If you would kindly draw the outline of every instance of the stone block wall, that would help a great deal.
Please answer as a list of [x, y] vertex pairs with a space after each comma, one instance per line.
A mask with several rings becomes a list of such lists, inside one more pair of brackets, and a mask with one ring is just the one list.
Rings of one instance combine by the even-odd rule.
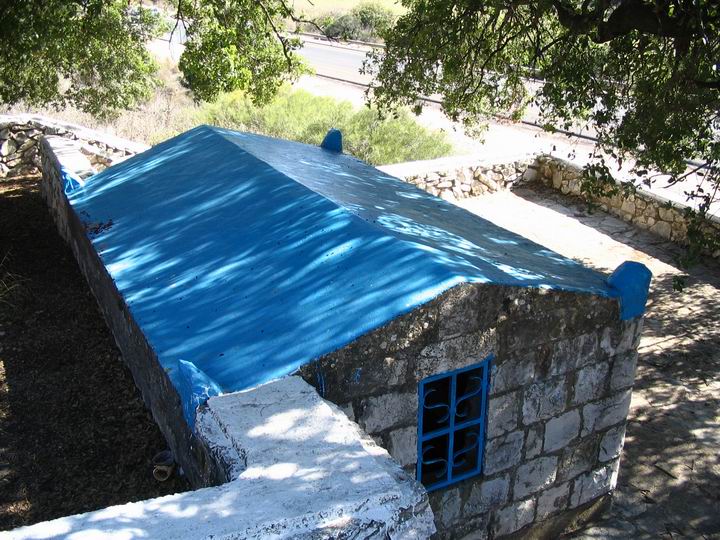
[[440, 159], [423, 163], [419, 162], [382, 167], [380, 169], [443, 199], [451, 201], [482, 195], [508, 189], [534, 178], [533, 158], [520, 157], [513, 159], [503, 159], [496, 161], [473, 161]]
[[57, 136], [77, 141], [80, 152], [86, 156], [95, 170], [99, 171], [111, 165], [146, 149], [147, 146], [96, 132], [80, 126], [58, 122], [47, 118], [30, 115], [20, 115], [14, 116], [0, 115], [0, 177], [10, 177], [38, 173], [42, 165], [38, 144], [41, 136]]
[[572, 522], [585, 519], [615, 486], [636, 364], [641, 321], [620, 322], [617, 301], [584, 294], [483, 285], [463, 285], [450, 290], [437, 299], [301, 369], [301, 375], [325, 397], [339, 405], [410, 473], [415, 473], [417, 453], [418, 383], [427, 377], [476, 363], [494, 352], [484, 454], [484, 469], [481, 475], [429, 494], [440, 538], [496, 538], [518, 533], [554, 537]]
[[[638, 190], [633, 194], [628, 195], [620, 194], [608, 197], [601, 197], [594, 200], [602, 209], [626, 221], [666, 239], [683, 245], [687, 243], [688, 224], [684, 214], [684, 207], [650, 192]], [[587, 197], [581, 190], [582, 168], [567, 161], [549, 156], [541, 156], [537, 158], [536, 168], [538, 181], [559, 191], [586, 199]], [[716, 217], [705, 224], [705, 233], [720, 237], [720, 221]], [[714, 258], [720, 258], [720, 249], [711, 254]]]
[[[444, 159], [379, 167], [384, 171], [444, 199], [452, 201], [510, 189], [531, 182], [538, 182], [566, 194], [588, 199], [581, 189], [582, 168], [568, 161], [548, 155], [521, 157], [513, 160], [501, 159], [496, 161], [457, 159], [457, 165], [450, 164], [448, 159]], [[633, 194], [599, 198], [593, 201], [606, 211], [624, 220], [681, 245], [686, 245], [688, 228], [684, 205], [668, 200], [648, 191], [638, 190]], [[712, 218], [705, 225], [705, 233], [720, 237], [720, 219]], [[720, 260], [720, 249], [709, 255]]]

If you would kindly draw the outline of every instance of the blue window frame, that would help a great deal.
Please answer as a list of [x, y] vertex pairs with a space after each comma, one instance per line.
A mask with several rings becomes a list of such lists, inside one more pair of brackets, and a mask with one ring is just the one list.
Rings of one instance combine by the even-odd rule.
[[454, 371], [428, 377], [419, 383], [417, 479], [430, 491], [447, 486], [481, 473], [486, 421], [487, 396], [489, 387], [489, 372], [492, 359], [492, 354], [479, 363]]

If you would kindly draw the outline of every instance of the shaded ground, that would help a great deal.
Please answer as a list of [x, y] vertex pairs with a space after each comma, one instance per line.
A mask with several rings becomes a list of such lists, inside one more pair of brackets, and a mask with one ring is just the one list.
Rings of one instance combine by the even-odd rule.
[[58, 235], [38, 190], [38, 178], [0, 180], [0, 369], [0, 530], [135, 500], [140, 500], [188, 489], [186, 482], [176, 476], [161, 485], [151, 475], [151, 458], [167, 445], [144, 405], [70, 250]]
[[539, 187], [466, 200], [462, 205], [475, 212], [556, 251], [607, 272], [614, 270], [623, 260], [637, 260], [647, 265], [654, 275], [640, 348], [639, 364], [618, 485], [612, 510], [597, 523], [575, 536], [584, 540], [616, 538], [720, 538], [720, 267], [715, 261], [693, 268], [689, 275], [686, 289], [681, 293], [672, 290], [673, 277], [681, 274], [674, 262], [678, 247], [601, 212], [589, 213], [583, 203]]

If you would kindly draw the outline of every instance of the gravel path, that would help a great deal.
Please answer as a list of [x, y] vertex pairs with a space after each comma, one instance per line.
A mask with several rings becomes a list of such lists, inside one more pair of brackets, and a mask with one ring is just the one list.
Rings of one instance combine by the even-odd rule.
[[618, 485], [612, 510], [597, 523], [574, 536], [581, 539], [638, 538], [720, 538], [720, 269], [715, 261], [692, 268], [682, 294], [673, 290], [673, 278], [682, 274], [673, 261], [679, 251], [677, 247], [602, 212], [588, 213], [586, 206], [580, 202], [544, 189], [522, 189], [512, 193], [502, 193], [464, 201], [462, 206], [556, 251], [609, 273], [627, 259], [642, 261], [654, 274], [639, 354], [639, 364]]

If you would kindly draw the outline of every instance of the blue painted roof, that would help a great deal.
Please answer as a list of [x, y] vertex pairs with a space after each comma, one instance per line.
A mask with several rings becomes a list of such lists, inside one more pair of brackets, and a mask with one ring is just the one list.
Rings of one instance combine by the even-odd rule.
[[243, 389], [295, 371], [300, 366], [421, 305], [463, 281], [527, 287], [544, 287], [616, 297], [605, 276], [371, 167], [354, 158], [317, 147], [202, 125], [94, 176], [68, 197], [88, 229], [93, 243], [133, 315], [178, 388], [182, 387], [177, 363], [184, 359], [225, 392]]

